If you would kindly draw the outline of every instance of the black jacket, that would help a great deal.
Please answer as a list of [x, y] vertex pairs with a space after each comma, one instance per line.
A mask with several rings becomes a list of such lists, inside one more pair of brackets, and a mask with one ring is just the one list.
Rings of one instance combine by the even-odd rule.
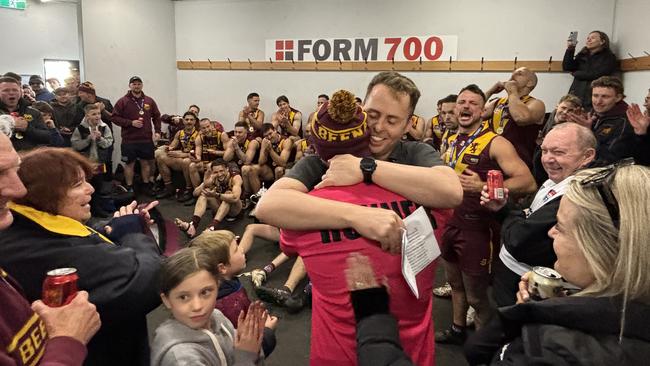
[[619, 344], [621, 298], [571, 296], [521, 304], [499, 309], [499, 316], [493, 318], [492, 322], [471, 337], [465, 345], [465, 353], [471, 365], [486, 363], [493, 365], [623, 365], [627, 366], [647, 365], [650, 358], [650, 328], [647, 321], [650, 317], [650, 305], [634, 302], [628, 302], [626, 311], [625, 324], [622, 340]]
[[635, 135], [635, 147], [634, 158], [636, 163], [641, 165], [650, 166], [650, 133], [646, 133], [645, 135]]
[[506, 218], [503, 222], [501, 228], [501, 241], [511, 255], [520, 262], [528, 264], [532, 266], [539, 266], [552, 267], [557, 258], [552, 245], [553, 241], [548, 235], [548, 231], [556, 224], [557, 220], [556, 216], [561, 199], [558, 196], [538, 209], [527, 218], [522, 210], [513, 210]]
[[57, 268], [75, 267], [79, 276], [78, 288], [89, 292], [89, 300], [96, 305], [102, 321], [102, 327], [89, 343], [86, 365], [148, 365], [148, 341], [145, 315], [160, 304], [158, 286], [161, 257], [156, 243], [149, 237], [141, 233], [143, 229], [139, 215], [131, 215], [120, 218], [114, 223], [115, 230], [112, 244], [74, 220], [46, 214], [32, 209], [26, 212], [23, 206], [13, 206], [14, 223], [0, 235], [0, 266], [7, 270], [22, 286], [30, 302], [41, 298], [42, 284], [47, 271]]
[[[107, 124], [112, 132], [112, 124], [111, 115], [114, 108], [112, 104], [108, 99], [96, 96], [96, 102], [100, 102], [104, 103], [105, 108], [101, 113], [101, 118], [103, 122]], [[72, 130], [79, 125], [85, 116], [84, 108], [88, 103], [81, 100], [78, 100], [75, 105], [75, 113], [73, 121], [74, 126]]]
[[401, 346], [397, 320], [389, 311], [389, 296], [385, 287], [352, 291], [350, 295], [357, 323], [357, 357], [359, 366], [381, 366], [385, 365], [396, 366], [413, 366], [412, 362], [404, 352]]
[[585, 109], [591, 108], [591, 82], [600, 77], [614, 74], [618, 68], [618, 62], [615, 55], [608, 49], [604, 50], [592, 55], [586, 50], [581, 51], [574, 57], [575, 48], [571, 47], [566, 49], [562, 65], [564, 71], [570, 71], [575, 78], [568, 92], [581, 98]]
[[[39, 146], [49, 145], [53, 143], [52, 134], [43, 121], [41, 113], [37, 110], [29, 106], [28, 102], [24, 98], [20, 98], [18, 105], [18, 108], [15, 112], [20, 116], [24, 118], [28, 121], [28, 126], [26, 130], [20, 134], [14, 133], [11, 139], [14, 149], [18, 151], [29, 150]], [[0, 102], [0, 114], [12, 114], [4, 103]]]
[[620, 101], [608, 111], [598, 116], [596, 121], [592, 124], [592, 129], [597, 140], [596, 160], [591, 164], [594, 166], [600, 166], [613, 163], [628, 157], [633, 157], [635, 149], [635, 136], [634, 131], [627, 118], [626, 113], [628, 106], [626, 102]]

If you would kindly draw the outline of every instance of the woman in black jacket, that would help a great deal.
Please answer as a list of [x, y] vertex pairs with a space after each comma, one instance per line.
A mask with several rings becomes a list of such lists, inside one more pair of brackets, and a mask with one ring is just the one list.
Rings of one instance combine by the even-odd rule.
[[618, 68], [618, 62], [615, 56], [610, 49], [609, 37], [604, 32], [598, 31], [594, 31], [588, 34], [585, 46], [575, 55], [576, 44], [568, 40], [568, 46], [565, 53], [562, 66], [564, 71], [570, 71], [575, 78], [570, 88], [569, 93], [579, 97], [583, 102], [583, 107], [587, 110], [591, 109], [591, 82], [596, 79], [602, 76], [609, 76], [615, 73]]
[[583, 171], [577, 174], [562, 199], [557, 216], [559, 222], [549, 231], [557, 257], [554, 267], [567, 281], [582, 289], [576, 294], [539, 301], [531, 301], [527, 289], [529, 272], [522, 277], [517, 295], [518, 304], [500, 309], [493, 321], [471, 337], [465, 345], [465, 352], [470, 364], [513, 365], [647, 365], [650, 354], [650, 329], [646, 320], [650, 318], [650, 250], [650, 229], [646, 223], [650, 210], [650, 189], [647, 185], [650, 175], [650, 168], [639, 166], [625, 166], [631, 161], [623, 161], [615, 165]]
[[[97, 308], [103, 325], [89, 344], [85, 365], [102, 366], [149, 366], [146, 315], [160, 304], [158, 285], [161, 257], [157, 244], [149, 234], [147, 209], [140, 215], [135, 203], [121, 208], [103, 230], [96, 230], [85, 225], [90, 216], [90, 202], [93, 189], [86, 179], [92, 176], [93, 168], [89, 160], [72, 150], [61, 148], [40, 148], [23, 155], [18, 174], [28, 193], [8, 205], [14, 217], [13, 224], [0, 235], [0, 266], [8, 271], [22, 286], [29, 301], [40, 300], [43, 281], [48, 271], [58, 268], [73, 267], [77, 269], [79, 289], [89, 292], [89, 299]], [[156, 201], [147, 207], [155, 206]]]

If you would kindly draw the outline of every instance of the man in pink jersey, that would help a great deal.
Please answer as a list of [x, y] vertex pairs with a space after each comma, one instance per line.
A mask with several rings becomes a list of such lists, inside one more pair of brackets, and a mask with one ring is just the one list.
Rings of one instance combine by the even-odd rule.
[[[314, 231], [281, 230], [281, 248], [287, 255], [298, 255], [302, 257], [313, 285], [312, 300], [312, 328], [310, 362], [311, 366], [326, 365], [357, 365], [355, 332], [356, 324], [344, 273], [347, 256], [354, 251], [369, 256], [379, 280], [385, 277], [391, 293], [389, 310], [398, 318], [400, 338], [406, 352], [416, 365], [434, 365], [434, 349], [431, 293], [435, 269], [435, 262], [426, 267], [417, 277], [420, 298], [415, 297], [403, 278], [401, 271], [401, 256], [382, 250], [378, 243], [365, 238], [351, 228]], [[335, 155], [348, 153], [363, 158], [370, 156], [367, 117], [354, 103], [354, 95], [345, 91], [339, 91], [321, 107], [311, 126], [314, 146], [318, 155], [326, 161]], [[325, 188], [311, 191], [311, 196], [366, 206], [383, 208], [394, 211], [400, 218], [405, 218], [418, 207], [414, 203], [367, 180], [364, 182], [349, 186]]]

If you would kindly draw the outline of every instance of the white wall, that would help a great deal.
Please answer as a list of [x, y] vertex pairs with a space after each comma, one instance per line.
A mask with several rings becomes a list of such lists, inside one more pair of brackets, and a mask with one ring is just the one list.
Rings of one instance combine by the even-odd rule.
[[0, 8], [0, 24], [2, 24], [2, 57], [0, 57], [0, 73], [11, 71], [21, 74], [44, 74], [43, 59], [54, 59], [80, 60], [79, 36], [77, 18], [77, 5], [68, 3], [52, 3], [44, 4], [37, 1], [29, 1], [24, 11]]
[[86, 78], [94, 83], [99, 95], [108, 97], [114, 102], [128, 91], [128, 81], [131, 76], [138, 75], [144, 80], [144, 92], [154, 98], [162, 111], [175, 109], [176, 103], [176, 74], [175, 51], [174, 10], [171, 0], [82, 0], [83, 37]]
[[[616, 43], [617, 52], [619, 59], [625, 58], [629, 58], [628, 53], [636, 57], [645, 56], [644, 51], [650, 53], [650, 44], [648, 35], [650, 34], [650, 23], [648, 20], [648, 14], [650, 14], [650, 2], [646, 0], [618, 0], [616, 8], [614, 39]], [[627, 101], [642, 104], [650, 86], [650, 71], [640, 71], [636, 72], [626, 72], [623, 76], [626, 98]]]
[[[128, 91], [128, 81], [130, 77], [136, 75], [142, 78], [144, 86], [144, 92], [155, 100], [162, 113], [175, 110], [177, 90], [176, 78], [174, 10], [171, 0], [82, 0], [82, 12], [85, 70], [86, 79], [91, 81], [95, 84], [98, 95], [107, 97], [114, 103]], [[119, 126], [115, 126], [113, 131], [115, 136], [114, 164], [119, 162], [121, 137]]]
[[[458, 36], [458, 60], [508, 60], [516, 57], [520, 60], [562, 60], [568, 32], [578, 30], [582, 40], [593, 28], [612, 33], [615, 0], [594, 1], [588, 0], [565, 1], [553, 0], [521, 3], [517, 0], [460, 0], [451, 2], [404, 0], [397, 2], [390, 0], [332, 0], [326, 3], [314, 0], [238, 0], [197, 0], [175, 2], [177, 60], [214, 60], [260, 60], [264, 58], [264, 40], [279, 38], [315, 38], [442, 34]], [[258, 91], [262, 96], [261, 108], [268, 114], [276, 109], [274, 102], [277, 95], [286, 94], [296, 108], [308, 113], [313, 107], [317, 95], [323, 92], [330, 94], [338, 88], [347, 88], [363, 97], [365, 87], [374, 73], [350, 72], [178, 71], [178, 112], [194, 102], [202, 107], [202, 114], [219, 120], [231, 127], [249, 91]], [[427, 118], [433, 114], [436, 100], [473, 82], [486, 89], [495, 81], [509, 77], [503, 73], [407, 73], [418, 85], [424, 94], [416, 112]], [[551, 106], [567, 91], [572, 79], [568, 74], [540, 74], [539, 87], [532, 93]]]

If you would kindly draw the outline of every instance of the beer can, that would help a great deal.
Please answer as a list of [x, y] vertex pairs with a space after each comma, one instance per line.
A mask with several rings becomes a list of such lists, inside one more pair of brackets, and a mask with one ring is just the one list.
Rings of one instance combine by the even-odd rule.
[[548, 298], [561, 296], [563, 289], [563, 280], [560, 274], [553, 269], [536, 265], [531, 273], [528, 280], [528, 289], [531, 299], [539, 301]]
[[77, 293], [77, 283], [78, 277], [76, 268], [60, 268], [46, 272], [48, 273], [43, 283], [42, 301], [47, 305], [51, 307], [59, 307], [70, 303]]
[[487, 185], [489, 197], [491, 200], [496, 199], [504, 199], [505, 197], [503, 178], [501, 171], [497, 170], [489, 170], [487, 174]]

